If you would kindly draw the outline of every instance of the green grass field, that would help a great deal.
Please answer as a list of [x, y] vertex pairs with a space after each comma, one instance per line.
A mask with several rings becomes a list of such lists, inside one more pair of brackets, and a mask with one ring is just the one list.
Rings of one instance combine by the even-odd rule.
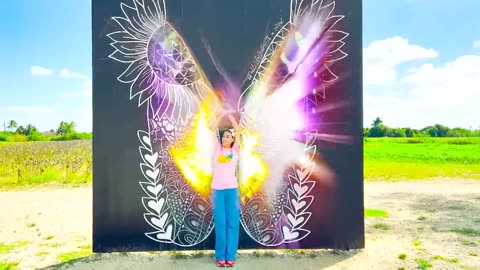
[[370, 180], [379, 179], [401, 180], [404, 179], [420, 179], [442, 177], [455, 177], [480, 179], [480, 138], [401, 138], [397, 139], [393, 138], [366, 138], [364, 144], [364, 158], [365, 178]]
[[[440, 177], [451, 177], [480, 179], [480, 138], [366, 138], [364, 142], [364, 159], [365, 177], [366, 181], [384, 180], [391, 181], [424, 179]], [[44, 142], [26, 142], [22, 143], [0, 142], [0, 188], [5, 189], [50, 183], [73, 184], [87, 183], [92, 181], [92, 154], [91, 141], [85, 140], [83, 141]]]

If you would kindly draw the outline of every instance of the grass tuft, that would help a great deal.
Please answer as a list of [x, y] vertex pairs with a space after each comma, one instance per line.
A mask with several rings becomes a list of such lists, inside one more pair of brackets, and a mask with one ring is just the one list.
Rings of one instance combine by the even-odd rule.
[[77, 247], [80, 249], [84, 249], [91, 250], [92, 249], [92, 245], [91, 244], [87, 244], [85, 245], [81, 245]]
[[373, 226], [375, 229], [388, 230], [390, 229], [390, 226], [387, 224], [383, 223], [377, 223]]
[[49, 235], [45, 237], [44, 240], [50, 240], [54, 238], [54, 236], [53, 235]]
[[385, 211], [380, 209], [367, 209], [369, 208], [365, 209], [365, 217], [370, 218], [386, 218], [390, 215]]
[[0, 270], [13, 270], [18, 266], [19, 262], [1, 262], [0, 260]]
[[201, 251], [197, 251], [192, 254], [192, 258], [202, 258], [206, 256], [207, 254], [205, 252]]
[[421, 245], [421, 241], [417, 239], [414, 239], [413, 242], [414, 246], [420, 246]]
[[447, 258], [443, 256], [439, 255], [436, 255], [432, 257], [432, 259], [446, 261], [446, 262], [457, 263], [459, 262], [459, 259], [457, 258]]
[[169, 253], [168, 251], [168, 255], [171, 256], [169, 257], [175, 260], [179, 260], [188, 258], [188, 257], [184, 252], [176, 251], [170, 251]]
[[39, 257], [44, 256], [50, 254], [50, 252], [44, 251], [39, 251], [41, 252], [37, 252], [35, 255]]
[[87, 251], [71, 251], [73, 252], [63, 253], [58, 255], [57, 258], [59, 261], [64, 262], [68, 262], [77, 259], [90, 256], [94, 253]]
[[6, 254], [8, 253], [12, 250], [16, 248], [22, 247], [28, 245], [29, 242], [27, 241], [20, 241], [12, 244], [7, 245], [2, 243], [0, 243], [0, 254]]
[[467, 228], [463, 227], [461, 228], [453, 228], [451, 231], [456, 233], [468, 236], [478, 236], [480, 235], [480, 231], [476, 230], [472, 228]]
[[430, 262], [423, 258], [420, 258], [416, 260], [417, 264], [419, 269], [424, 270], [432, 267], [432, 264]]

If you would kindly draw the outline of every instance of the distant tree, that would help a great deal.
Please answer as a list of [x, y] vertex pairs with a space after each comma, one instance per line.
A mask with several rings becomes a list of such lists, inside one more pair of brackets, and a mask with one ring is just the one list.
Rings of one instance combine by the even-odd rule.
[[364, 128], [363, 131], [363, 135], [364, 137], [368, 137], [369, 132], [369, 128]]
[[25, 127], [21, 126], [20, 126], [16, 129], [15, 133], [19, 134], [26, 135], [26, 131]]
[[38, 134], [39, 132], [39, 131], [36, 127], [31, 124], [28, 124], [26, 128], [25, 129], [25, 135], [29, 136], [30, 135]]
[[447, 127], [439, 124], [435, 124], [437, 125], [425, 127], [422, 131], [431, 137], [447, 137], [449, 133], [450, 129], [450, 128]]
[[387, 129], [387, 136], [390, 137], [406, 137], [406, 134], [405, 129], [401, 128], [395, 128], [391, 129]]
[[383, 120], [382, 122], [381, 118], [377, 117], [373, 122], [370, 129], [369, 128], [368, 137], [383, 137], [387, 136], [387, 128], [384, 124], [383, 126]]
[[407, 137], [413, 137], [415, 136], [415, 132], [414, 130], [410, 128], [406, 128], [405, 131], [406, 138]]
[[10, 130], [16, 129], [18, 126], [17, 122], [14, 120], [10, 120], [8, 123], [7, 129], [8, 128]]
[[62, 121], [59, 125], [56, 132], [58, 136], [59, 135], [63, 136], [68, 134], [75, 133], [75, 123], [73, 122], [66, 122]]
[[379, 117], [377, 117], [373, 122], [372, 127], [377, 127], [381, 125], [383, 125], [383, 120]]
[[428, 127], [424, 127], [421, 131], [423, 133], [431, 137], [438, 137], [438, 131], [436, 130], [434, 126], [426, 126]]
[[439, 124], [436, 124], [435, 127], [438, 131], [438, 136], [441, 137], [447, 137], [448, 134], [450, 130], [450, 128]]
[[440, 124], [436, 124], [431, 126], [427, 126], [420, 130], [412, 128], [391, 128], [385, 125], [380, 117], [376, 117], [372, 124], [370, 128], [364, 128], [363, 133], [365, 137], [429, 137], [480, 137], [480, 127], [475, 130], [470, 127], [470, 129], [462, 128], [458, 127], [454, 128], [450, 128], [446, 126]]

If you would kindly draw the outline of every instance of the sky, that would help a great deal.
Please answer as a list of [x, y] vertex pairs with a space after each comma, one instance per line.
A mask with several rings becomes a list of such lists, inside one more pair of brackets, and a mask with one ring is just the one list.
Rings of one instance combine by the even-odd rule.
[[[453, 127], [480, 128], [480, 20], [478, 16], [480, 1], [472, 0], [446, 1], [442, 0], [363, 0], [363, 65], [364, 127], [370, 126], [375, 117], [381, 117], [386, 125], [393, 127], [409, 127], [420, 128], [438, 123]], [[13, 119], [22, 125], [33, 124], [43, 131], [55, 129], [61, 121], [75, 121], [78, 131], [91, 131], [92, 118], [91, 97], [92, 88], [91, 45], [91, 3], [87, 0], [2, 0], [0, 11], [0, 33], [2, 37], [0, 44], [0, 123]]]

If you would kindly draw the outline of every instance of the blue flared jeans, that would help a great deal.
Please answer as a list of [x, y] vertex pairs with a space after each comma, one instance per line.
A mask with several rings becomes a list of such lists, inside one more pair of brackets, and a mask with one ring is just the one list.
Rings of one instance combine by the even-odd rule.
[[211, 195], [213, 210], [213, 214], [215, 229], [215, 256], [216, 260], [224, 260], [235, 261], [238, 247], [240, 223], [240, 201], [238, 188], [233, 188], [231, 189], [217, 190], [213, 189]]

